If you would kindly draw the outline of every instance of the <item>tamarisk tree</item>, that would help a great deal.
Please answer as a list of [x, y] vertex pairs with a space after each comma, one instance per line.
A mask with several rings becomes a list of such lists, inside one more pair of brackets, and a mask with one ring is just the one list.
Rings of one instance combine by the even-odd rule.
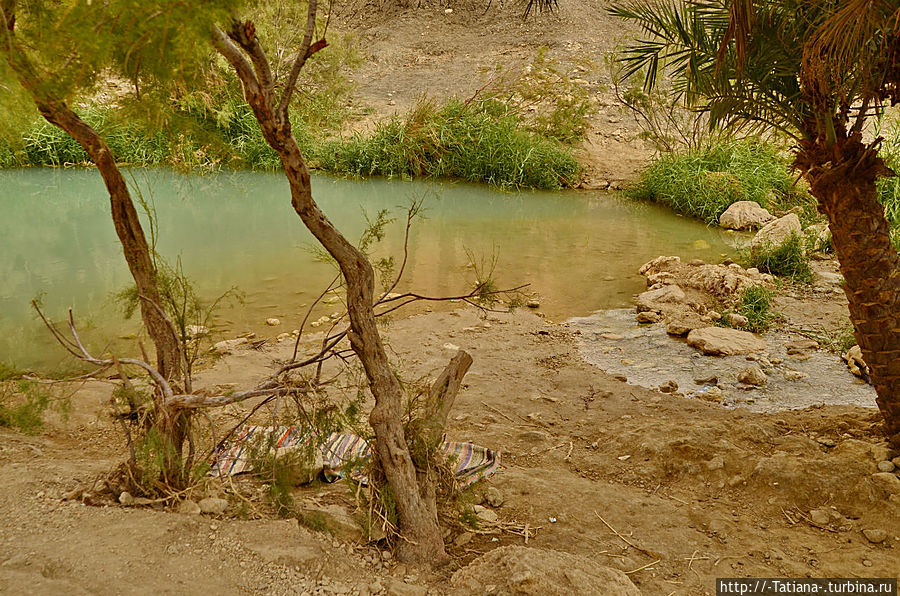
[[[374, 293], [375, 279], [373, 267], [364, 254], [339, 231], [317, 205], [313, 197], [309, 170], [292, 131], [289, 110], [301, 72], [308, 59], [327, 45], [324, 34], [316, 40], [317, 0], [309, 0], [304, 36], [284, 81], [275, 80], [273, 69], [256, 33], [256, 26], [252, 21], [233, 18], [224, 27], [212, 27], [212, 42], [215, 48], [230, 64], [242, 85], [243, 93], [257, 120], [267, 143], [278, 153], [289, 183], [292, 205], [302, 222], [337, 263], [346, 283], [347, 305], [350, 324], [348, 336], [352, 348], [362, 364], [375, 402], [368, 421], [375, 432], [375, 453], [395, 501], [402, 540], [398, 543], [398, 558], [416, 564], [439, 563], [447, 559], [439, 526], [433, 487], [417, 482], [417, 472], [401, 423], [405, 392], [391, 368], [376, 322], [373, 306], [376, 300]], [[460, 378], [468, 367], [469, 360], [461, 369]]]

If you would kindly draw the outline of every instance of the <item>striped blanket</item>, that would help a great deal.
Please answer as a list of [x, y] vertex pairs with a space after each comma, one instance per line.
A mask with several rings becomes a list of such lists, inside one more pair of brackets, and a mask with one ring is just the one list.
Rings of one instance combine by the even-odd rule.
[[[372, 456], [372, 449], [364, 438], [351, 434], [331, 433], [319, 447], [311, 447], [316, 436], [294, 426], [274, 428], [248, 425], [239, 430], [233, 439], [216, 453], [211, 464], [210, 476], [233, 475], [252, 470], [252, 455], [266, 448], [277, 458], [302, 450], [311, 450], [315, 459], [313, 466], [316, 471], [321, 470], [326, 480], [333, 482], [348, 473], [351, 479], [364, 484], [367, 480], [363, 471], [368, 459]], [[490, 476], [499, 470], [501, 463], [500, 453], [471, 443], [448, 441], [441, 444], [440, 453], [450, 463], [460, 486], [465, 487]]]

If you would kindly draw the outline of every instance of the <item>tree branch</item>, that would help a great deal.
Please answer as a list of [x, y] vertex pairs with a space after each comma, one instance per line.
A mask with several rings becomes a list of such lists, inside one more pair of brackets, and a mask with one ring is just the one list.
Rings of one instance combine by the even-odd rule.
[[327, 46], [327, 42], [324, 37], [313, 44], [312, 39], [315, 31], [317, 7], [317, 0], [309, 0], [307, 20], [304, 37], [297, 55], [294, 60], [288, 80], [277, 109], [278, 116], [286, 121], [288, 117], [289, 104], [301, 71], [309, 57]]

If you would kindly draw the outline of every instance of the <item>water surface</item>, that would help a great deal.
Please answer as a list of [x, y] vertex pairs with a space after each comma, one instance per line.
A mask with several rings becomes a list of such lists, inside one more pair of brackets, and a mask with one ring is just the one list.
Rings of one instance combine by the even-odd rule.
[[[660, 254], [676, 254], [686, 258], [716, 259], [729, 250], [721, 232], [653, 205], [632, 202], [604, 192], [503, 192], [481, 185], [376, 180], [356, 181], [313, 176], [313, 193], [327, 215], [351, 238], [358, 238], [365, 227], [364, 210], [370, 217], [387, 208], [397, 217], [376, 252], [378, 256], [402, 255], [403, 211], [411, 199], [427, 195], [425, 218], [415, 224], [411, 235], [409, 263], [401, 288], [435, 295], [465, 293], [473, 280], [468, 253], [489, 261], [495, 254], [498, 285], [530, 283], [548, 317], [557, 320], [602, 309], [626, 306], [645, 281], [636, 271], [641, 264]], [[309, 251], [312, 239], [291, 208], [287, 184], [281, 173], [223, 172], [210, 175], [185, 174], [168, 170], [138, 169], [126, 173], [156, 213], [159, 252], [171, 261], [179, 260], [202, 296], [213, 297], [236, 285], [245, 293], [245, 303], [225, 305], [217, 320], [224, 338], [249, 330], [270, 334], [296, 328], [305, 308], [334, 276], [333, 266], [318, 261]], [[40, 295], [49, 315], [60, 320], [72, 306], [93, 346], [134, 349], [135, 321], [126, 322], [111, 297], [131, 281], [109, 215], [108, 196], [95, 169], [32, 169], [0, 171], [0, 360], [26, 367], [53, 366], [62, 360], [61, 350], [54, 346], [30, 309], [29, 300]], [[282, 327], [266, 328], [263, 321], [270, 316], [284, 320]], [[336, 311], [336, 305], [324, 305], [323, 312]]]

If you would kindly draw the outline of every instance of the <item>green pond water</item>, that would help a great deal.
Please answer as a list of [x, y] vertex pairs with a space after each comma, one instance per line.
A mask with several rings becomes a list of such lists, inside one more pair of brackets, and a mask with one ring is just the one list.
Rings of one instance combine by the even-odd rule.
[[[730, 250], [721, 232], [649, 204], [636, 203], [604, 192], [501, 192], [482, 185], [375, 180], [355, 181], [314, 176], [313, 194], [327, 215], [351, 238], [358, 238], [365, 226], [364, 210], [372, 217], [381, 209], [390, 209], [397, 217], [377, 251], [377, 256], [402, 255], [404, 207], [412, 198], [427, 195], [425, 219], [418, 221], [411, 232], [409, 263], [400, 288], [432, 295], [466, 292], [474, 279], [466, 251], [486, 259], [497, 256], [496, 279], [501, 287], [530, 283], [548, 317], [555, 320], [626, 305], [645, 284], [636, 271], [641, 264], [660, 254], [674, 254], [686, 258], [716, 259]], [[135, 350], [136, 320], [126, 321], [111, 296], [131, 281], [109, 216], [109, 200], [97, 171], [86, 169], [27, 169], [0, 171], [0, 362], [47, 370], [64, 365], [66, 358], [30, 309], [30, 300], [41, 295], [47, 314], [60, 321], [72, 306], [89, 343], [97, 349], [111, 347], [121, 352]], [[309, 250], [312, 240], [291, 208], [286, 180], [280, 173], [222, 172], [210, 175], [186, 174], [167, 170], [139, 169], [127, 171], [132, 183], [155, 208], [159, 231], [157, 250], [173, 263], [178, 258], [202, 297], [213, 298], [235, 285], [244, 292], [244, 303], [225, 304], [215, 319], [222, 338], [252, 330], [268, 336], [298, 327], [305, 310], [335, 274], [330, 264], [318, 261]], [[269, 316], [283, 320], [281, 327], [265, 327]], [[337, 310], [337, 305], [324, 305], [317, 316]]]

